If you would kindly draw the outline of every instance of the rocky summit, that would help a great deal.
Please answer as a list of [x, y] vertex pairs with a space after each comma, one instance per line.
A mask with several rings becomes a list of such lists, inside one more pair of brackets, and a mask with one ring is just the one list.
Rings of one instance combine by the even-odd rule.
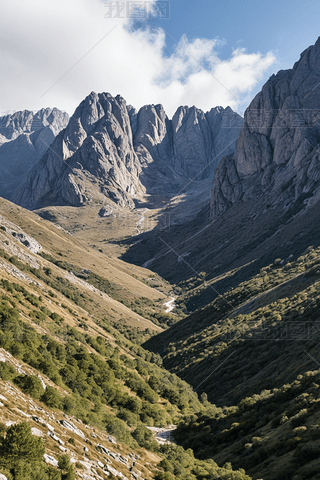
[[21, 182], [24, 176], [44, 154], [56, 136], [67, 124], [69, 120], [69, 115], [55, 108], [45, 108], [35, 113], [27, 110], [17, 112], [0, 117], [0, 196], [10, 199], [14, 190]]
[[315, 45], [311, 46], [302, 53], [299, 61], [290, 70], [280, 71], [270, 78], [245, 112], [244, 121], [234, 153], [225, 157], [220, 163], [215, 176], [211, 202], [211, 213], [214, 218], [236, 203], [248, 201], [263, 197], [268, 207], [282, 207], [286, 210], [293, 206], [295, 210], [305, 203], [312, 205], [319, 201], [320, 186], [319, 182], [320, 174], [319, 151], [318, 147], [320, 139], [320, 38]]
[[174, 196], [187, 186], [188, 191], [202, 190], [208, 202], [215, 169], [221, 157], [234, 151], [236, 141], [243, 119], [230, 108], [216, 107], [205, 113], [195, 107], [180, 107], [170, 121], [161, 105], [146, 105], [138, 111], [126, 103], [120, 95], [114, 97], [107, 93], [96, 94], [92, 92], [78, 107], [64, 130], [60, 132], [48, 150], [30, 172], [14, 194], [13, 201], [29, 209], [35, 209], [50, 205], [80, 206], [105, 197], [111, 199], [119, 205], [133, 208], [136, 201], [143, 201], [147, 198], [152, 201], [159, 196]]

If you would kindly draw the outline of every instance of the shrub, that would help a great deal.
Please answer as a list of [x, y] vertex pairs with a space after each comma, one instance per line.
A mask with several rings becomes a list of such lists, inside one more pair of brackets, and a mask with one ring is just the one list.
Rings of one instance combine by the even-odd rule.
[[300, 435], [306, 432], [307, 431], [307, 427], [303, 426], [298, 427], [294, 428], [293, 433], [296, 435]]
[[312, 441], [320, 438], [320, 426], [318, 425], [312, 425], [310, 429], [310, 433]]
[[145, 425], [141, 424], [133, 431], [132, 435], [135, 439], [139, 445], [147, 449], [151, 449], [152, 450], [157, 449], [157, 442], [154, 440], [152, 432], [145, 427]]
[[307, 445], [297, 449], [294, 455], [294, 459], [298, 462], [296, 463], [304, 464], [310, 461], [319, 457], [320, 453], [320, 447], [317, 445], [310, 444], [312, 445]]
[[19, 375], [14, 379], [14, 383], [25, 393], [26, 393], [30, 394], [33, 398], [40, 399], [40, 398], [44, 393], [45, 392], [41, 381], [37, 376], [31, 375]]
[[41, 400], [42, 401], [48, 406], [52, 408], [61, 408], [63, 403], [63, 397], [59, 394], [58, 390], [50, 386], [47, 386], [47, 387], [44, 394], [42, 395]]
[[69, 470], [70, 466], [71, 468], [70, 460], [69, 456], [65, 454], [58, 457], [58, 468], [61, 470]]
[[155, 480], [174, 480], [175, 477], [170, 473], [168, 472], [157, 472], [155, 475]]
[[32, 435], [30, 425], [25, 422], [21, 422], [21, 423], [10, 426], [7, 431], [6, 436], [2, 443], [1, 450], [2, 455], [8, 462], [12, 462], [19, 459], [19, 460], [36, 461], [42, 458], [45, 452], [45, 448], [42, 439]]
[[65, 454], [58, 457], [58, 468], [64, 472], [63, 476], [63, 480], [73, 480], [75, 479], [75, 475], [73, 467], [70, 462], [70, 459], [68, 455]]
[[1, 378], [6, 381], [8, 380], [12, 380], [17, 374], [16, 370], [10, 365], [4, 362], [0, 362], [0, 378]]
[[308, 411], [305, 409], [303, 409], [296, 415], [291, 419], [291, 422], [290, 422], [293, 428], [300, 426], [307, 420], [308, 415]]

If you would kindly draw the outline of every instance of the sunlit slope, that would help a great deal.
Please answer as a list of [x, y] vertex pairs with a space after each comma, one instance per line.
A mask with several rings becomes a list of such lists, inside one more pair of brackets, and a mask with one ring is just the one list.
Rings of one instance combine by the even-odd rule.
[[[31, 265], [46, 271], [52, 271], [53, 278], [63, 278], [65, 283], [72, 286], [77, 292], [82, 304], [87, 303], [91, 314], [103, 316], [115, 322], [120, 322], [142, 330], [148, 329], [154, 332], [158, 332], [162, 329], [150, 320], [153, 312], [159, 313], [164, 312], [164, 302], [168, 296], [144, 283], [149, 279], [154, 279], [154, 275], [147, 270], [137, 267], [129, 266], [120, 260], [109, 258], [105, 255], [83, 244], [49, 222], [28, 211], [21, 208], [1, 198], [0, 206], [3, 228], [0, 233], [0, 247], [10, 256], [16, 256]], [[42, 245], [42, 251], [33, 254], [19, 239], [19, 235], [28, 234]], [[148, 318], [144, 318], [143, 311], [148, 312]], [[43, 280], [47, 283], [48, 278], [44, 275]], [[82, 275], [82, 271], [88, 272]], [[56, 285], [52, 284], [53, 290]]]

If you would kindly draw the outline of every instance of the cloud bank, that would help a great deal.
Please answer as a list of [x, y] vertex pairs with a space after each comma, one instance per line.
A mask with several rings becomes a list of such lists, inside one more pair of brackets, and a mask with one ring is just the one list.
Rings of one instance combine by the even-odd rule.
[[228, 60], [220, 60], [218, 52], [221, 46], [218, 40], [201, 38], [189, 39], [185, 36], [179, 39], [172, 52], [166, 48], [167, 33], [165, 19], [158, 28], [143, 27], [135, 29], [128, 18], [105, 18], [106, 8], [100, 0], [13, 0], [3, 0], [0, 20], [1, 67], [0, 88], [0, 115], [7, 111], [27, 109], [36, 110], [48, 106], [55, 106], [72, 114], [77, 105], [92, 91], [109, 92], [113, 95], [121, 94], [127, 102], [138, 108], [147, 103], [162, 103], [170, 117], [179, 105], [194, 105], [206, 111], [217, 105], [237, 109], [246, 95], [250, 93], [275, 61], [274, 53], [248, 53], [243, 49], [236, 49]]

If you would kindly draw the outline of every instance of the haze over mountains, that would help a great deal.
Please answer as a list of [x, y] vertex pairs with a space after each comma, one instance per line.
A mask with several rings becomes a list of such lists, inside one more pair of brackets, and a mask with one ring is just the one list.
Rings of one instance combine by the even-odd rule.
[[55, 108], [46, 108], [34, 113], [27, 110], [10, 114], [0, 117], [0, 195], [6, 198], [10, 198], [15, 189], [29, 170], [33, 167], [46, 151], [56, 136], [67, 124], [69, 120], [69, 115]]

